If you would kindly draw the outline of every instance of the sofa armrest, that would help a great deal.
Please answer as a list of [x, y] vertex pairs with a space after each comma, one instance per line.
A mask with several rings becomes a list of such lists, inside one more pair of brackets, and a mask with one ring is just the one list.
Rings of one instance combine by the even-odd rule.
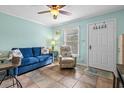
[[75, 54], [72, 54], [72, 58], [73, 57], [75, 61], [75, 65], [76, 65], [77, 57]]

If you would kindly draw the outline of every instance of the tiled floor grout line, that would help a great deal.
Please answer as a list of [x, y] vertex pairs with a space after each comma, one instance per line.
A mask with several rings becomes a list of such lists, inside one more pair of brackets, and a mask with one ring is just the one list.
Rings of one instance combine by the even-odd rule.
[[[66, 77], [63, 75], [63, 78], [62, 78], [58, 81], [56, 81], [65, 87], [68, 87], [66, 86], [59, 81], [62, 80], [62, 79]], [[54, 71], [59, 74], [61, 74], [57, 72], [59, 71]]]
[[[65, 87], [68, 87], [66, 86], [60, 82], [59, 81], [61, 80], [66, 76], [62, 76], [64, 77], [62, 78], [58, 81], [49, 76], [50, 75], [45, 75], [48, 76], [50, 78], [51, 78], [57, 82], [58, 83], [59, 83]], [[58, 72], [51, 69], [53, 71], [57, 73], [58, 75], [59, 73]]]
[[[62, 75], [65, 76], [58, 81], [57, 82], [66, 87], [68, 86], [66, 86], [60, 82], [62, 79], [66, 77], [67, 76]], [[80, 80], [75, 81], [77, 82], [72, 86], [73, 89], [73, 86]], [[55, 71], [55, 72], [59, 74], [58, 71]]]
[[[74, 87], [78, 82], [80, 80], [75, 81], [77, 82], [72, 86], [73, 89]], [[81, 77], [80, 76], [80, 78], [81, 78]]]

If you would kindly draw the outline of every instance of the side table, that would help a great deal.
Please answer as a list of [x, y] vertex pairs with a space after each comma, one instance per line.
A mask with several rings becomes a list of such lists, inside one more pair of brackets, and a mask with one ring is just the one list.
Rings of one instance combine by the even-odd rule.
[[0, 62], [3, 63], [4, 63], [4, 61], [8, 58], [6, 57], [0, 57]]
[[[7, 57], [0, 57], [0, 64], [6, 63], [7, 59], [9, 58]], [[0, 81], [4, 76], [6, 73], [7, 75], [6, 71], [0, 71]]]
[[117, 71], [118, 75], [117, 82], [117, 87], [119, 87], [119, 83], [121, 83], [123, 88], [124, 88], [124, 64], [117, 64]]
[[54, 60], [58, 60], [58, 51], [50, 51], [50, 54], [51, 52], [54, 56]]
[[12, 69], [18, 66], [18, 64], [13, 64], [13, 63], [9, 61], [5, 63], [1, 63], [0, 66], [0, 71], [1, 71], [5, 70], [8, 74], [6, 74], [0, 82], [0, 87], [1, 85], [2, 84], [5, 79], [6, 81], [6, 78], [11, 79], [13, 80], [13, 84], [9, 86], [8, 86], [5, 88], [11, 87], [15, 87], [16, 84], [17, 86], [17, 88], [22, 88], [22, 86], [18, 79], [17, 80], [16, 76], [12, 75], [9, 73], [8, 72], [9, 69]]

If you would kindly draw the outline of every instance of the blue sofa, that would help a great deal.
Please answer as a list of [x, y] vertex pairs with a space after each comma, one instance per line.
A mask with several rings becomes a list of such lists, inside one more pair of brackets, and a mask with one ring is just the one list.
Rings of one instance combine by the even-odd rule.
[[[21, 52], [23, 56], [22, 60], [21, 61], [21, 65], [18, 67], [10, 70], [9, 72], [14, 75], [18, 75], [31, 71], [40, 67], [45, 66], [52, 63], [53, 61], [53, 54], [41, 54], [41, 48], [43, 47], [34, 47], [30, 48], [19, 48], [19, 49]], [[14, 47], [12, 50], [15, 49]]]

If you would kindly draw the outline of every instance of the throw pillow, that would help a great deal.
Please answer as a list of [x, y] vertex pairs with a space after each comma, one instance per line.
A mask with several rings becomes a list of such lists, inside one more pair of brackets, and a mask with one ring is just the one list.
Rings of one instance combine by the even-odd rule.
[[23, 56], [20, 50], [19, 49], [15, 49], [11, 51], [9, 57], [9, 59], [12, 59], [14, 57], [18, 57], [23, 58]]
[[44, 47], [41, 49], [41, 54], [49, 54], [49, 49]]

